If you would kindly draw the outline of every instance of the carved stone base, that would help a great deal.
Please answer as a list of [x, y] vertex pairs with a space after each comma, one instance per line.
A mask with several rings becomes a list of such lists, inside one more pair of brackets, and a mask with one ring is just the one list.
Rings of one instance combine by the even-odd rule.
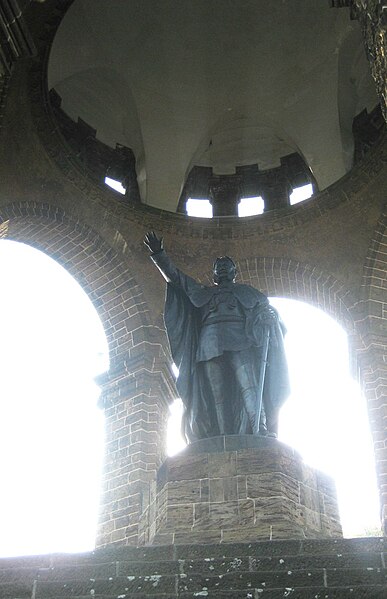
[[244, 435], [212, 438], [200, 441], [189, 446], [178, 455], [167, 459], [159, 470], [157, 482], [154, 486], [149, 507], [144, 513], [140, 527], [140, 544], [244, 542], [260, 540], [342, 537], [335, 487], [330, 477], [304, 464], [300, 456], [290, 447], [274, 439]]

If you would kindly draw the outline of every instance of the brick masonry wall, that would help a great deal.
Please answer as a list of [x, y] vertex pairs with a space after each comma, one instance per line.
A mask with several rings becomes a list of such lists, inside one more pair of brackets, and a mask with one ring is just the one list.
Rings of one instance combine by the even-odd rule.
[[52, 210], [49, 205], [8, 204], [2, 215], [4, 219], [3, 236], [32, 245], [48, 254], [68, 270], [87, 292], [103, 323], [109, 347], [110, 365], [109, 373], [100, 377], [101, 403], [106, 415], [106, 448], [101, 500], [99, 544], [110, 544], [116, 542], [136, 542], [139, 517], [149, 501], [149, 483], [153, 480], [165, 454], [165, 433], [169, 402], [174, 395], [167, 357], [165, 337], [149, 323], [148, 310], [140, 288], [133, 274], [95, 232], [86, 225], [74, 222], [58, 210]]
[[238, 263], [241, 280], [272, 294], [302, 299], [322, 308], [338, 319], [350, 336], [354, 367], [363, 385], [368, 403], [383, 505], [386, 506], [386, 408], [385, 404], [386, 334], [386, 308], [383, 297], [386, 274], [384, 205], [387, 170], [387, 144], [385, 136], [347, 176], [311, 200], [284, 210], [245, 219], [224, 218], [203, 221], [161, 211], [148, 206], [123, 206], [107, 188], [96, 184], [81, 172], [57, 130], [44, 85], [47, 53], [51, 39], [63, 15], [67, 3], [50, 0], [32, 7], [34, 17], [30, 23], [40, 54], [16, 65], [2, 101], [0, 136], [0, 236], [31, 244], [58, 260], [81, 284], [93, 302], [103, 322], [109, 343], [110, 371], [102, 381], [101, 403], [106, 411], [108, 437], [99, 544], [135, 543], [139, 514], [147, 506], [150, 482], [163, 458], [167, 407], [175, 392], [170, 371], [170, 359], [162, 320], [164, 284], [151, 264], [142, 244], [143, 233], [151, 227], [164, 235], [167, 248], [180, 267], [202, 281], [210, 282], [211, 257], [224, 254], [232, 255]]
[[385, 211], [380, 219], [372, 240], [364, 269], [363, 286], [364, 299], [366, 316], [361, 324], [364, 328], [365, 348], [359, 360], [362, 376], [364, 394], [368, 402], [370, 422], [374, 443], [378, 481], [381, 495], [382, 521], [384, 525], [384, 532], [387, 536], [387, 381], [387, 239], [387, 211]]
[[4, 113], [5, 101], [7, 93], [9, 79], [9, 75], [4, 73], [5, 74], [0, 74], [0, 130], [2, 126], [2, 121]]

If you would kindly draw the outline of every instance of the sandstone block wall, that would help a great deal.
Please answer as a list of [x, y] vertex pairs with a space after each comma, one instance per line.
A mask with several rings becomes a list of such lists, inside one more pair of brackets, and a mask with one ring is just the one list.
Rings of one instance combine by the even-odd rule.
[[167, 459], [158, 471], [157, 482], [151, 494], [151, 503], [141, 519], [139, 542], [147, 544], [151, 543], [208, 543], [284, 539], [338, 537], [342, 536], [335, 488], [331, 478], [303, 463], [301, 457], [291, 448], [274, 439], [254, 438], [247, 436], [231, 436], [196, 442], [177, 456]]

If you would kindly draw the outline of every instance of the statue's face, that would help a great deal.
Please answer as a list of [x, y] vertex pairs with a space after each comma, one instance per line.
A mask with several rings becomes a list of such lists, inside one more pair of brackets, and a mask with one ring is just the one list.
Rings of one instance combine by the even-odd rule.
[[214, 282], [218, 284], [219, 282], [224, 281], [234, 281], [236, 276], [236, 269], [234, 263], [227, 257], [219, 257], [215, 262], [213, 272], [213, 276]]

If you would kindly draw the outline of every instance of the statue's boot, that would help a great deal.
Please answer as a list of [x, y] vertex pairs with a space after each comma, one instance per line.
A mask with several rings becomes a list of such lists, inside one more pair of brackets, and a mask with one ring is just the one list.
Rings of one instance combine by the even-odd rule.
[[260, 426], [259, 429], [259, 435], [271, 438], [277, 438], [277, 434], [268, 430], [266, 429], [268, 428], [262, 428], [262, 426]]
[[259, 427], [259, 435], [262, 436], [273, 438], [277, 438], [277, 435], [275, 431], [269, 430], [264, 405], [262, 404]]

